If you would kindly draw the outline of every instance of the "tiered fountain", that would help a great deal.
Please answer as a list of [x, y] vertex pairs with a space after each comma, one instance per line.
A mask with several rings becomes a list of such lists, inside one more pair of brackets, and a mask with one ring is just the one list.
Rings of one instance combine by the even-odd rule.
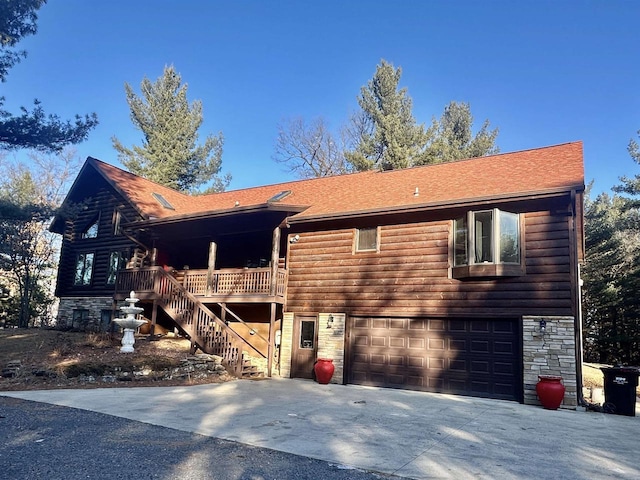
[[130, 353], [134, 352], [133, 346], [135, 342], [134, 332], [139, 327], [147, 322], [147, 320], [137, 319], [136, 315], [142, 312], [144, 308], [134, 306], [140, 300], [135, 297], [135, 292], [131, 290], [129, 298], [124, 299], [129, 305], [122, 306], [120, 309], [126, 316], [125, 318], [117, 318], [112, 320], [122, 328], [124, 332], [123, 337], [121, 342], [122, 346], [119, 351], [122, 353]]

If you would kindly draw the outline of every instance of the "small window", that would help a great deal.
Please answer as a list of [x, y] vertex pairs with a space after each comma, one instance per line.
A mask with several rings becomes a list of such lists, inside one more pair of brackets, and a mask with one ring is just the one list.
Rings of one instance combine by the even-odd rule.
[[315, 325], [316, 323], [314, 319], [313, 321], [301, 321], [300, 340], [300, 349], [315, 349]]
[[113, 311], [111, 310], [103, 309], [102, 311], [101, 309], [100, 324], [100, 331], [104, 331], [102, 332], [108, 331], [109, 325], [112, 320], [113, 315]]
[[356, 252], [377, 251], [378, 247], [378, 227], [372, 227], [370, 228], [361, 228], [357, 229], [356, 234]]
[[80, 328], [88, 323], [89, 315], [89, 310], [85, 309], [74, 309], [72, 313], [72, 328]]
[[107, 277], [107, 284], [111, 285], [115, 284], [116, 276], [119, 270], [121, 270], [126, 265], [126, 261], [127, 253], [122, 251], [111, 251], [109, 259], [109, 263]]
[[94, 257], [94, 253], [83, 253], [77, 255], [76, 259], [76, 263], [74, 281], [74, 285], [79, 286], [87, 286], [91, 284], [93, 269]]
[[81, 237], [82, 239], [86, 239], [97, 238], [99, 229], [99, 222], [100, 218], [99, 215], [82, 231]]

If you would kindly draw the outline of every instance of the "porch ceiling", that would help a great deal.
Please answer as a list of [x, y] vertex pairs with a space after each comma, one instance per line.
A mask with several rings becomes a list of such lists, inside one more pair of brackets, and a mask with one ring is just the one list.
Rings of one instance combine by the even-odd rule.
[[125, 227], [126, 231], [135, 235], [144, 242], [174, 243], [178, 241], [183, 242], [193, 240], [200, 240], [215, 241], [216, 238], [262, 232], [271, 232], [294, 212], [283, 209], [276, 209], [267, 207], [257, 209], [243, 209], [221, 212], [212, 212], [208, 215], [174, 217], [133, 223]]

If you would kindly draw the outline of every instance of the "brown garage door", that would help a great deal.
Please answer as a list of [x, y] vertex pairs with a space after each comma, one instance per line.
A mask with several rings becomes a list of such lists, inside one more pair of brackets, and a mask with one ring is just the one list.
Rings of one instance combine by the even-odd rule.
[[351, 317], [349, 327], [349, 351], [348, 382], [354, 384], [413, 389], [521, 401], [522, 395], [521, 353], [518, 322], [510, 319], [451, 319]]

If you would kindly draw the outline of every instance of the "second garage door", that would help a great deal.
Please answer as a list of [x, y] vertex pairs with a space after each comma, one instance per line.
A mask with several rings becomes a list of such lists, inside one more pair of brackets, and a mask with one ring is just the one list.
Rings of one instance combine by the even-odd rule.
[[522, 401], [521, 344], [517, 319], [462, 319], [351, 317], [349, 325], [349, 345], [348, 382], [355, 384], [422, 390], [518, 401]]

